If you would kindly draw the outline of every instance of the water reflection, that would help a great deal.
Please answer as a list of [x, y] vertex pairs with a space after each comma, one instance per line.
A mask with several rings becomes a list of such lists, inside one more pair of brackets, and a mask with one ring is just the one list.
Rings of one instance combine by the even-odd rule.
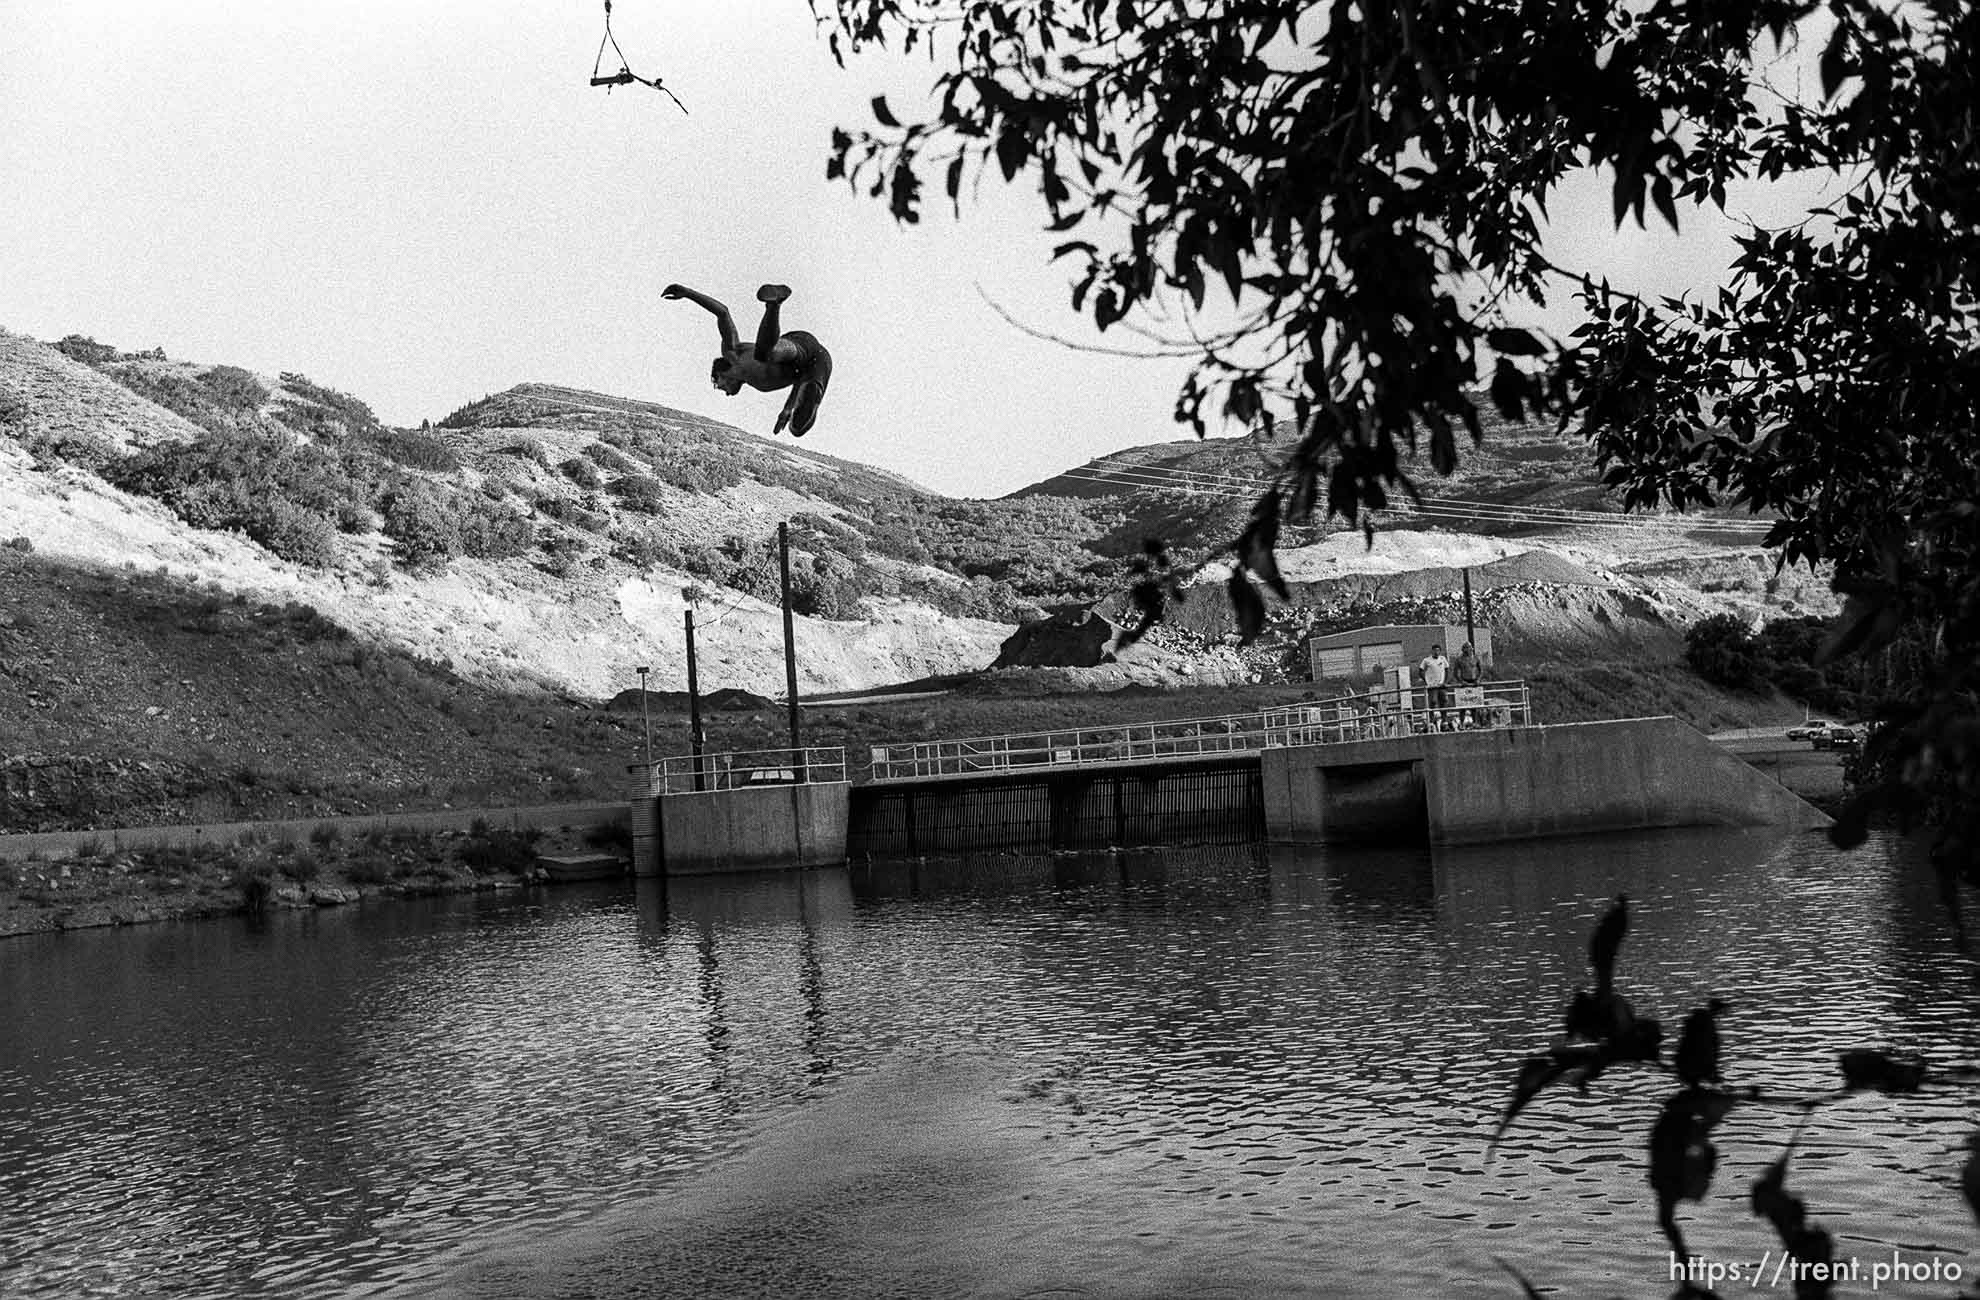
[[[1588, 927], [1618, 891], [1635, 903], [1619, 978], [1641, 1011], [1676, 1022], [1709, 995], [1728, 995], [1726, 1073], [1786, 1094], [1828, 1088], [1836, 1049], [1869, 1041], [1961, 1060], [1980, 1056], [1972, 963], [1950, 945], [1934, 889], [1890, 844], [1846, 858], [1813, 836], [1715, 832], [1557, 841], [1511, 848], [1320, 851], [1241, 848], [915, 862], [489, 897], [9, 941], [0, 959], [0, 1292], [340, 1295], [436, 1280], [490, 1238], [559, 1240], [566, 1225], [671, 1192], [706, 1199], [709, 1171], [763, 1143], [784, 1116], [825, 1111], [885, 1074], [891, 1114], [942, 1108], [887, 1072], [912, 1061], [987, 1060], [1011, 1098], [983, 1112], [1075, 1194], [1054, 1212], [1133, 1286], [1137, 1235], [1242, 1255], [1257, 1286], [1290, 1294], [1507, 1294], [1495, 1254], [1545, 1263], [1544, 1282], [1576, 1292], [1646, 1294], [1661, 1254], [1642, 1180], [1641, 1139], [1668, 1080], [1619, 1070], [1584, 1097], [1568, 1090], [1537, 1101], [1491, 1162], [1483, 1157], [1517, 1058], [1543, 1038], [1586, 969]], [[1798, 1147], [1796, 1182], [1844, 1245], [1966, 1248], [1969, 1230], [1952, 1195], [1964, 1122], [1958, 1097], [1852, 1101], [1819, 1113]], [[1699, 1242], [1726, 1256], [1769, 1245], [1740, 1203], [1750, 1178], [1782, 1149], [1794, 1113], [1750, 1108], [1726, 1123], [1718, 1196], [1687, 1214]], [[1352, 1276], [1314, 1272], [1314, 1260], [1382, 1260]], [[849, 1263], [848, 1294], [887, 1289]], [[827, 1209], [822, 1233], [871, 1226]]]

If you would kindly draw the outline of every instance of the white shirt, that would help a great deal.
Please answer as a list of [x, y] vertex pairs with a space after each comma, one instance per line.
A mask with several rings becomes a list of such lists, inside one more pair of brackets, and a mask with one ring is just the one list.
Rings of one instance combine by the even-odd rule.
[[1440, 687], [1445, 684], [1448, 662], [1447, 658], [1432, 655], [1420, 661], [1425, 687]]

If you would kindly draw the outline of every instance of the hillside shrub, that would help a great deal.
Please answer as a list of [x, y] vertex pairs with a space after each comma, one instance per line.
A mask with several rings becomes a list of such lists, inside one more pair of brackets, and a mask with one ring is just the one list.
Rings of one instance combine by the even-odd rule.
[[315, 383], [301, 373], [284, 371], [278, 376], [283, 386], [294, 396], [335, 416], [352, 432], [383, 427], [373, 411], [363, 400], [334, 389]]
[[711, 495], [743, 482], [745, 475], [739, 464], [715, 458], [682, 458], [657, 459], [655, 472], [661, 480], [682, 491]]
[[214, 529], [236, 529], [285, 558], [312, 566], [334, 562], [335, 548], [330, 523], [368, 510], [363, 486], [353, 481], [338, 459], [283, 432], [226, 431], [193, 443], [160, 443], [112, 462], [102, 471], [106, 479], [122, 489], [161, 500], [191, 526]]
[[642, 474], [628, 474], [613, 481], [609, 489], [621, 502], [624, 508], [645, 514], [659, 514], [666, 501], [666, 491], [656, 479]]
[[722, 582], [731, 567], [731, 561], [716, 548], [705, 543], [690, 543], [681, 547], [680, 567], [693, 576], [717, 583]]
[[71, 334], [52, 345], [66, 355], [87, 365], [100, 366], [118, 359], [120, 354], [116, 347], [98, 342], [91, 337]]
[[593, 442], [586, 447], [584, 454], [599, 466], [607, 470], [622, 474], [635, 473], [645, 470], [647, 466], [630, 458], [613, 446], [602, 442]]
[[279, 557], [308, 567], [325, 568], [333, 566], [338, 558], [337, 531], [329, 521], [280, 497], [274, 497], [251, 505], [241, 524], [242, 532]]
[[511, 455], [538, 465], [547, 469], [551, 467], [549, 454], [544, 444], [535, 439], [526, 438], [498, 449], [498, 454]]
[[107, 467], [121, 457], [119, 449], [106, 439], [92, 432], [81, 430], [57, 430], [30, 437], [26, 445], [36, 459], [38, 469], [59, 461], [101, 475]]
[[[273, 418], [263, 415], [257, 406], [246, 405], [247, 392], [233, 380], [222, 378], [220, 392], [206, 382], [205, 377], [191, 378], [173, 371], [159, 371], [128, 363], [104, 367], [102, 373], [133, 393], [176, 414], [199, 427], [215, 434], [251, 433], [282, 434], [287, 428], [313, 432], [307, 422], [283, 415], [284, 407], [278, 405]], [[259, 382], [248, 372], [229, 367], [215, 369], [234, 371], [259, 387]]]
[[605, 481], [603, 476], [591, 461], [579, 456], [565, 460], [559, 467], [564, 476], [581, 488], [593, 490], [601, 488]]
[[527, 553], [536, 541], [532, 523], [479, 494], [445, 495], [425, 485], [408, 482], [394, 487], [386, 496], [383, 511], [385, 533], [393, 539], [395, 556], [404, 567], [415, 569], [436, 567], [459, 555], [491, 559], [509, 558]]
[[237, 879], [242, 895], [242, 906], [247, 912], [256, 913], [266, 910], [272, 902], [276, 885], [275, 872], [271, 864], [264, 862], [259, 862], [243, 870]]
[[585, 545], [582, 539], [567, 533], [557, 533], [542, 538], [538, 543], [543, 555], [537, 567], [543, 571], [560, 578], [568, 576], [577, 562], [585, 553]]
[[461, 552], [461, 540], [452, 515], [432, 492], [422, 487], [408, 485], [388, 493], [382, 505], [383, 531], [393, 542], [394, 557], [405, 568], [419, 570], [441, 567]]
[[9, 389], [0, 389], [0, 427], [24, 422], [29, 410], [29, 405], [24, 397]]
[[239, 414], [257, 414], [269, 398], [269, 391], [254, 374], [240, 367], [221, 365], [212, 367], [201, 373], [198, 380], [210, 393], [213, 399], [222, 409]]
[[[589, 532], [604, 533], [609, 526], [609, 521], [601, 514], [586, 508], [585, 503], [565, 497], [558, 493], [545, 491], [532, 494], [529, 498], [534, 508], [548, 518]], [[594, 507], [598, 502], [587, 498]]]
[[791, 575], [791, 608], [796, 613], [810, 617], [841, 621], [856, 620], [863, 616], [861, 591], [849, 571], [818, 563], [799, 565], [794, 562]]
[[435, 435], [412, 430], [380, 427], [366, 435], [366, 441], [389, 459], [405, 467], [436, 473], [451, 473], [461, 468], [462, 462], [457, 452], [445, 441]]
[[671, 541], [654, 535], [644, 530], [628, 530], [617, 536], [612, 553], [614, 557], [635, 568], [643, 570], [658, 566], [683, 567], [684, 557], [681, 548]]
[[463, 552], [470, 557], [486, 559], [506, 559], [527, 554], [536, 544], [535, 526], [527, 519], [476, 494], [452, 498]]
[[477, 873], [521, 874], [534, 867], [536, 855], [535, 846], [541, 835], [537, 830], [490, 830], [478, 823], [480, 828], [461, 844], [457, 852], [460, 863]]
[[1717, 614], [1701, 620], [1686, 633], [1686, 661], [1696, 673], [1713, 684], [1736, 690], [1753, 690], [1762, 683], [1762, 668], [1757, 642], [1744, 621], [1731, 614]]

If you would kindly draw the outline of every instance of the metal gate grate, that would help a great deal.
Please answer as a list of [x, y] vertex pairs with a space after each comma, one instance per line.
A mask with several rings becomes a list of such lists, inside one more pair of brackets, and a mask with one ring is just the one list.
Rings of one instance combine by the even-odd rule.
[[1258, 760], [1248, 757], [1210, 766], [1160, 769], [1143, 765], [1110, 771], [1089, 769], [1016, 778], [1002, 777], [971, 781], [892, 782], [854, 788], [847, 851], [854, 860], [994, 850], [1073, 850], [1160, 844], [1249, 843], [1264, 838], [1262, 783]]

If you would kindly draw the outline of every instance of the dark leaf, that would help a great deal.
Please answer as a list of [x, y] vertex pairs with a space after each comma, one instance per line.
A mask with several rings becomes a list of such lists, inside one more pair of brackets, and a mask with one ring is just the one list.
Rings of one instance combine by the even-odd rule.
[[1848, 46], [1852, 29], [1848, 22], [1839, 22], [1833, 32], [1830, 40], [1819, 61], [1819, 76], [1825, 99], [1834, 97], [1849, 74], [1848, 61]]
[[1522, 396], [1526, 386], [1525, 379], [1516, 366], [1506, 359], [1501, 357], [1495, 368], [1494, 375], [1489, 387], [1489, 394], [1500, 415], [1508, 420], [1521, 421], [1525, 418]]
[[1681, 1258], [1690, 1256], [1675, 1220], [1675, 1208], [1681, 1200], [1701, 1201], [1708, 1194], [1718, 1155], [1709, 1137], [1712, 1130], [1735, 1103], [1726, 1094], [1688, 1088], [1669, 1099], [1652, 1129], [1649, 1142], [1651, 1184], [1658, 1200], [1658, 1220], [1674, 1250]]
[[1755, 1216], [1777, 1222], [1783, 1217], [1792, 1213], [1799, 1204], [1798, 1200], [1786, 1192], [1784, 1184], [1790, 1153], [1783, 1153], [1754, 1184], [1749, 1197], [1750, 1208]]
[[1563, 1076], [1569, 1067], [1555, 1054], [1529, 1056], [1523, 1061], [1515, 1081], [1514, 1093], [1487, 1146], [1495, 1146], [1517, 1116], [1540, 1091]]
[[1977, 1222], [1980, 1222], [1980, 1133], [1975, 1133], [1967, 1139], [1969, 1156], [1962, 1166], [1961, 1179], [1962, 1194]]
[[1928, 1074], [1924, 1063], [1916, 1058], [1898, 1059], [1876, 1049], [1853, 1049], [1841, 1054], [1839, 1061], [1847, 1089], [1851, 1091], [1875, 1091], [1886, 1094], [1907, 1094], [1917, 1092]]
[[1280, 512], [1280, 492], [1276, 487], [1269, 491], [1254, 505], [1250, 520], [1236, 546], [1240, 566], [1257, 575], [1283, 601], [1291, 601], [1289, 589], [1276, 562], [1275, 552], [1279, 530]]
[[1717, 1083], [1721, 1080], [1720, 1063], [1720, 1038], [1717, 1020], [1728, 1004], [1714, 997], [1707, 1005], [1691, 1012], [1685, 1020], [1673, 1058], [1673, 1067], [1681, 1082], [1694, 1086]]
[[1448, 475], [1455, 471], [1457, 460], [1453, 429], [1447, 418], [1436, 412], [1427, 413], [1431, 426], [1431, 462], [1434, 471], [1441, 475]]
[[871, 107], [877, 121], [883, 126], [893, 128], [899, 128], [901, 123], [890, 110], [884, 95], [878, 95], [872, 98]]
[[1167, 586], [1160, 578], [1151, 575], [1138, 580], [1130, 589], [1130, 600], [1139, 617], [1136, 624], [1122, 632], [1116, 643], [1116, 648], [1125, 648], [1136, 643], [1161, 622], [1166, 612], [1167, 598]]
[[1598, 996], [1612, 993], [1615, 964], [1629, 925], [1628, 896], [1619, 893], [1615, 903], [1603, 917], [1592, 934], [1589, 949], [1589, 957], [1596, 979]]
[[1521, 1288], [1521, 1293], [1528, 1300], [1542, 1300], [1541, 1294], [1532, 1283], [1518, 1270], [1501, 1258], [1494, 1256], [1493, 1261], [1499, 1268], [1509, 1274]]
[[1658, 176], [1652, 184], [1650, 190], [1651, 198], [1658, 210], [1675, 233], [1679, 230], [1679, 223], [1670, 180], [1666, 177]]
[[1263, 631], [1265, 620], [1265, 611], [1262, 599], [1247, 580], [1243, 567], [1234, 567], [1228, 583], [1229, 594], [1236, 614], [1241, 644], [1249, 644]]
[[1851, 797], [1837, 813], [1827, 833], [1831, 843], [1839, 848], [1847, 850], [1859, 847], [1869, 838], [1869, 818], [1873, 803], [1870, 793], [1864, 792]]
[[1545, 347], [1535, 335], [1525, 329], [1502, 327], [1487, 331], [1486, 344], [1491, 350], [1502, 355], [1540, 356], [1545, 354]]
[[1818, 668], [1853, 654], [1867, 654], [1883, 648], [1895, 638], [1903, 623], [1903, 611], [1894, 591], [1884, 587], [1876, 587], [1849, 596], [1832, 632], [1817, 651], [1813, 661]]
[[1031, 140], [1023, 129], [1007, 122], [998, 135], [995, 150], [1005, 181], [1013, 180], [1029, 158], [1031, 150]]

